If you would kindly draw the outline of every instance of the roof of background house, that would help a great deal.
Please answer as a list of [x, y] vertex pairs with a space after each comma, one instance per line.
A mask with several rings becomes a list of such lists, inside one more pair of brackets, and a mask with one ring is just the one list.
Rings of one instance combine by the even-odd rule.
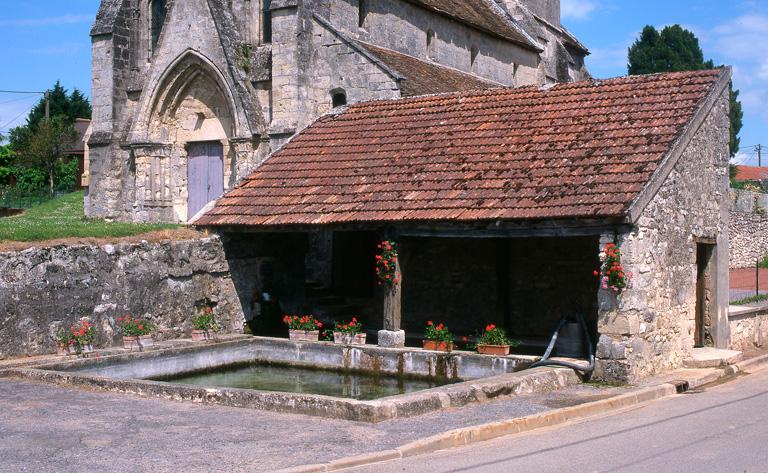
[[541, 47], [523, 29], [520, 25], [492, 0], [476, 0], [469, 2], [465, 0], [404, 0], [409, 2], [450, 17], [456, 20], [491, 34], [537, 50]]
[[548, 88], [506, 88], [363, 103], [351, 106], [344, 113], [323, 116], [272, 156], [195, 223], [201, 225], [239, 225], [272, 226], [375, 222], [434, 221], [486, 221], [561, 218], [625, 218], [630, 208], [710, 93], [721, 83], [726, 71], [697, 71], [561, 84]]
[[412, 56], [358, 41], [359, 45], [405, 79], [401, 83], [401, 92], [404, 97], [450, 92], [476, 90], [503, 87], [500, 84], [483, 79], [474, 75], [422, 60]]
[[85, 150], [85, 136], [92, 120], [86, 119], [78, 118], [75, 122], [75, 130], [77, 134], [77, 139], [75, 144], [71, 150], [72, 154], [83, 154]]
[[735, 178], [736, 181], [759, 181], [768, 179], [768, 167], [747, 166], [739, 165], [737, 168], [737, 174]]

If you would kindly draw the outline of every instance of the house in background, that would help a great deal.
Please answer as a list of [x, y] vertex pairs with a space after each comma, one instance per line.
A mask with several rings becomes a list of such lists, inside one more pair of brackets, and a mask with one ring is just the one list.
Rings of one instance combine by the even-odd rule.
[[749, 183], [755, 185], [761, 189], [768, 189], [768, 167], [737, 165], [737, 173], [734, 179], [735, 182], [742, 183]]

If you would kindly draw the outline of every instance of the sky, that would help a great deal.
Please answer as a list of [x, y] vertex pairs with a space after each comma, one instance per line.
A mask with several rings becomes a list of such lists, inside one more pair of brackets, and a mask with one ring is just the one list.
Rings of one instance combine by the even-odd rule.
[[[743, 149], [737, 160], [751, 164], [757, 164], [753, 145], [762, 144], [766, 149], [764, 162], [768, 163], [768, 88], [768, 0], [561, 0], [563, 24], [588, 46], [592, 53], [587, 60], [588, 69], [596, 79], [625, 75], [627, 51], [645, 25], [660, 27], [679, 23], [699, 36], [706, 59], [713, 59], [716, 64], [728, 64], [734, 66], [734, 85], [740, 92], [745, 114], [741, 140]], [[99, 0], [0, 0], [0, 52], [4, 65], [0, 78], [0, 90], [41, 91], [51, 87], [58, 79], [70, 91], [76, 87], [90, 97], [90, 39], [88, 34], [99, 4]], [[24, 122], [29, 109], [39, 99], [39, 95], [13, 95], [0, 92], [0, 133], [7, 133], [8, 129]]]

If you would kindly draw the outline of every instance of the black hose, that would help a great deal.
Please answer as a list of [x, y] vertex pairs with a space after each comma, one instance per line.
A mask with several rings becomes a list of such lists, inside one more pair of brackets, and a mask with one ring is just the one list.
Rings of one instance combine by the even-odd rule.
[[588, 357], [589, 365], [585, 368], [578, 364], [565, 361], [555, 360], [551, 360], [550, 357], [554, 348], [561, 328], [567, 323], [568, 319], [564, 318], [559, 322], [553, 334], [549, 344], [541, 360], [531, 365], [528, 369], [544, 366], [560, 366], [570, 368], [583, 373], [587, 380], [594, 371], [595, 363], [595, 357], [591, 338], [585, 321], [581, 314], [576, 314], [587, 342], [588, 352]]

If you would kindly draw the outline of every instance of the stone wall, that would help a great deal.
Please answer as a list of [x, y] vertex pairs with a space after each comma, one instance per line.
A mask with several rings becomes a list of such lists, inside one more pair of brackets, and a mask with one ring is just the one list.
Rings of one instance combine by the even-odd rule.
[[754, 268], [755, 262], [761, 260], [768, 255], [768, 194], [736, 189], [730, 189], [730, 202], [731, 206], [730, 225], [730, 268]]
[[768, 341], [768, 308], [756, 309], [744, 307], [732, 310], [729, 317], [732, 347], [733, 350], [746, 351], [764, 347]]
[[116, 318], [128, 314], [149, 319], [158, 325], [160, 340], [189, 335], [195, 304], [207, 300], [214, 304], [216, 317], [225, 332], [240, 332], [243, 326], [243, 313], [236, 288], [231, 276], [221, 241], [217, 237], [198, 240], [94, 246], [60, 246], [45, 248], [32, 248], [21, 252], [0, 253], [0, 358], [48, 353], [55, 349], [54, 335], [60, 327], [68, 327], [83, 317], [89, 317], [99, 331], [96, 347], [105, 347], [119, 342]]
[[694, 347], [694, 326], [697, 291], [697, 244], [703, 240], [717, 244], [713, 254], [711, 300], [712, 313], [711, 340], [716, 347], [727, 348], [729, 341], [727, 317], [728, 293], [727, 265], [728, 245], [728, 99], [726, 91], [717, 101], [706, 119], [692, 138], [670, 174], [642, 213], [636, 225], [629, 233], [617, 235], [607, 234], [602, 238], [601, 246], [616, 239], [623, 254], [624, 271], [633, 275], [630, 288], [617, 296], [612, 290], [601, 290], [599, 295], [600, 307], [598, 327], [600, 333], [596, 377], [631, 382], [643, 377], [679, 367]]

